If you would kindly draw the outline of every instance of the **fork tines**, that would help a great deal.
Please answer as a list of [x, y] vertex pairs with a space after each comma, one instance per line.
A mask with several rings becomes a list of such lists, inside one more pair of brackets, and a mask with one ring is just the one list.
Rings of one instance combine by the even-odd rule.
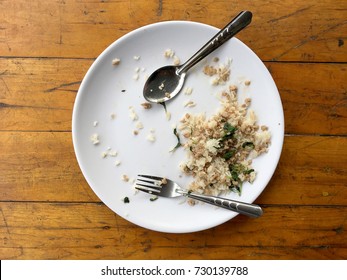
[[138, 174], [138, 177], [141, 177], [150, 179], [160, 181], [164, 178], [156, 176], [148, 175], [144, 175]]
[[161, 187], [161, 182], [162, 178], [160, 177], [153, 176], [147, 175], [138, 175], [138, 177], [146, 178], [148, 180], [137, 178], [136, 186], [135, 188], [142, 191], [152, 194], [155, 194], [160, 193], [162, 186]]

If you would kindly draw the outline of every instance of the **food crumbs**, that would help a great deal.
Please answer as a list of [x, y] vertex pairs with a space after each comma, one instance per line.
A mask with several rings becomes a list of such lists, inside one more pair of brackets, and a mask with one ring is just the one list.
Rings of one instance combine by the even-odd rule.
[[181, 144], [186, 151], [187, 159], [184, 163], [180, 165], [182, 171], [188, 175], [192, 175], [195, 180], [186, 188], [190, 190], [211, 195], [219, 195], [222, 193], [231, 191], [241, 195], [242, 191], [242, 184], [245, 182], [253, 183], [256, 177], [256, 172], [251, 165], [253, 159], [262, 154], [267, 152], [271, 141], [271, 135], [269, 131], [265, 131], [259, 130], [260, 125], [258, 125], [256, 115], [252, 110], [248, 110], [251, 100], [246, 98], [243, 104], [238, 104], [238, 97], [235, 91], [229, 89], [229, 92], [225, 91], [223, 95], [224, 98], [220, 100], [222, 106], [218, 113], [207, 119], [204, 114], [197, 114], [195, 115], [187, 114], [180, 120], [179, 131], [184, 136], [186, 141]]
[[176, 56], [174, 56], [173, 60], [173, 64], [176, 66], [180, 64], [180, 59]]
[[322, 192], [322, 196], [326, 197], [329, 196], [329, 193], [324, 191]]
[[99, 135], [97, 134], [93, 134], [90, 139], [94, 145], [96, 145], [100, 143], [99, 139]]
[[118, 153], [117, 151], [111, 151], [107, 154], [110, 155], [111, 157], [115, 157], [119, 154]]
[[237, 87], [236, 85], [230, 85], [229, 88], [230, 92], [237, 93], [238, 88]]
[[151, 142], [155, 142], [156, 139], [154, 134], [152, 133], [151, 133], [147, 135], [146, 139]]
[[184, 107], [195, 107], [196, 105], [194, 102], [194, 101], [189, 100], [184, 103]]
[[119, 65], [121, 60], [119, 58], [115, 58], [112, 60], [112, 64], [115, 65]]
[[129, 115], [130, 117], [133, 121], [138, 120], [138, 116], [135, 111], [133, 107], [131, 107], [133, 106], [129, 107]]
[[167, 180], [164, 176], [164, 178], [162, 178], [161, 183], [161, 185], [166, 185], [167, 184]]
[[151, 104], [147, 102], [143, 103], [141, 105], [144, 109], [148, 109], [152, 108], [152, 104]]
[[129, 177], [127, 175], [123, 174], [121, 178], [124, 182], [128, 182], [129, 181]]
[[123, 202], [126, 203], [130, 203], [130, 199], [128, 197], [124, 197]]
[[164, 53], [164, 56], [167, 58], [173, 58], [175, 53], [174, 52], [172, 49], [166, 49]]
[[247, 86], [249, 86], [251, 83], [251, 81], [249, 80], [247, 80], [243, 83]]
[[222, 85], [226, 83], [229, 80], [230, 76], [230, 68], [231, 60], [228, 60], [224, 65], [220, 65], [217, 67], [215, 67], [210, 65], [206, 65], [203, 70], [203, 73], [208, 76], [213, 77], [212, 81], [212, 85]]
[[163, 81], [159, 87], [158, 86], [159, 90], [163, 90], [165, 85], [164, 85]]
[[141, 129], [145, 128], [144, 127], [142, 123], [142, 121], [141, 123], [140, 121], [136, 123], [136, 128]]
[[268, 127], [264, 125], [262, 125], [261, 128], [262, 131], [267, 131], [268, 129]]
[[189, 95], [191, 95], [193, 91], [194, 90], [190, 87], [186, 87], [184, 91], [184, 94]]

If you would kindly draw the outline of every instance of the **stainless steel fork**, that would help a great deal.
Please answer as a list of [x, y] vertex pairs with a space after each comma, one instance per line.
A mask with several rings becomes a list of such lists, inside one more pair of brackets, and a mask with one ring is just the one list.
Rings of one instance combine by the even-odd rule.
[[261, 207], [255, 204], [251, 204], [233, 200], [219, 197], [215, 196], [211, 196], [194, 193], [183, 189], [178, 184], [173, 181], [166, 178], [156, 176], [146, 175], [138, 175], [135, 188], [141, 191], [151, 194], [164, 197], [168, 197], [170, 198], [184, 196], [204, 202], [220, 207], [242, 214], [252, 217], [257, 217], [262, 216], [263, 212]]

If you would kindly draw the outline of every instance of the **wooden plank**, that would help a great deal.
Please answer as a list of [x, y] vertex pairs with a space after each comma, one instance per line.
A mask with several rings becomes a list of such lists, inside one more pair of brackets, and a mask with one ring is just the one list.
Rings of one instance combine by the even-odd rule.
[[[347, 259], [346, 237], [347, 177], [347, 122], [346, 73], [347, 51], [346, 16], [347, 4], [346, 0], [270, 1], [245, 1], [234, 3], [222, 0], [172, 1], [112, 0], [108, 1], [92, 0], [45, 0], [0, 1], [0, 136], [0, 259], [249, 259]], [[264, 208], [264, 216], [256, 220], [241, 216], [215, 228], [200, 232], [187, 234], [170, 234], [155, 232], [133, 225], [108, 209], [96, 196], [83, 178], [74, 155], [71, 136], [71, 114], [77, 90], [87, 70], [95, 59], [110, 43], [140, 26], [164, 20], [191, 20], [221, 27], [240, 11], [251, 7], [254, 14], [253, 23], [237, 36], [254, 50], [266, 64], [278, 85], [284, 108], [286, 133], [282, 156], [272, 180], [257, 201]]]
[[243, 216], [239, 216], [220, 226], [200, 232], [185, 234], [169, 234], [150, 231], [131, 224], [115, 215], [102, 204], [44, 203], [28, 203], [0, 202], [1, 213], [0, 230], [4, 240], [0, 246], [0, 259], [212, 259], [341, 259], [347, 258], [346, 237], [346, 207], [283, 207], [265, 207], [265, 216], [258, 219], [251, 219]]
[[9, 133], [0, 133], [1, 142], [0, 149], [2, 156], [0, 163], [0, 175], [1, 179], [0, 186], [1, 200], [32, 201], [98, 201], [95, 195], [85, 181], [76, 160], [72, 145], [71, 133], [7, 132]]
[[[0, 59], [0, 69], [5, 69], [0, 75], [0, 130], [67, 131], [71, 130], [71, 118], [73, 105], [78, 87], [88, 69], [92, 63], [92, 60], [61, 59], [14, 59]], [[347, 85], [338, 81], [344, 81], [346, 74], [346, 64], [312, 64], [290, 63], [266, 63], [276, 82], [281, 96], [285, 115], [285, 125], [286, 133], [295, 134], [314, 134], [347, 135], [347, 103], [346, 99]]]
[[2, 20], [0, 27], [0, 52], [2, 56], [63, 57], [95, 58], [104, 49], [115, 40], [134, 29], [150, 23], [169, 20], [188, 20], [201, 22], [221, 28], [235, 15], [241, 10], [250, 8], [254, 14], [252, 25], [237, 36], [251, 47], [263, 60], [290, 61], [317, 61], [346, 62], [346, 17], [342, 11], [346, 10], [346, 1], [342, 0], [332, 1], [318, 0], [278, 2], [268, 1], [254, 1], [248, 0], [230, 5], [230, 1], [213, 1], [207, 0], [193, 1], [144, 1], [140, 0], [130, 1], [123, 0], [103, 1], [96, 0], [84, 1], [65, 0], [63, 1], [18, 0], [14, 1], [0, 1], [0, 16]]
[[347, 143], [347, 138], [342, 137], [286, 136], [282, 153], [276, 172], [267, 187], [258, 200], [259, 203], [272, 204], [287, 204], [326, 205], [347, 205], [346, 193], [347, 179], [347, 155], [344, 147]]
[[147, 248], [129, 248], [128, 254], [125, 248], [118, 252], [119, 248], [112, 245], [105, 246], [97, 244], [98, 245], [86, 247], [62, 248], [31, 247], [19, 248], [0, 248], [4, 256], [3, 260], [25, 260], [29, 259], [40, 260], [44, 259], [63, 260], [113, 260], [117, 259], [124, 260], [186, 260], [217, 260], [221, 259], [226, 260], [317, 260], [336, 260], [345, 259], [347, 252], [347, 248], [332, 248], [328, 246], [316, 247], [249, 247], [249, 248], [233, 246], [224, 247], [216, 246], [210, 247], [204, 246], [196, 248], [185, 248], [172, 246], [168, 248], [166, 247], [151, 247], [149, 254]]
[[[0, 192], [2, 201], [74, 201], [95, 202], [99, 201], [85, 181], [75, 159], [71, 138], [71, 133], [65, 132], [0, 132], [0, 149], [1, 153], [0, 170]], [[270, 183], [258, 200], [261, 204], [279, 205], [283, 204], [316, 205], [347, 205], [347, 169], [347, 137], [286, 136], [282, 155], [277, 169]], [[256, 181], [252, 187], [256, 187]]]
[[347, 64], [313, 64], [307, 63], [303, 64], [297, 63], [293, 64], [271, 63], [265, 63], [273, 76], [280, 93], [283, 105], [285, 118], [285, 127], [286, 133], [297, 134], [328, 134], [347, 135], [347, 86], [344, 82], [347, 74]]
[[92, 63], [92, 60], [71, 60], [49, 59], [0, 59], [0, 69], [4, 69], [0, 74], [0, 130], [34, 130], [38, 131], [43, 130], [71, 130], [71, 118], [73, 105], [78, 87], [86, 72]]

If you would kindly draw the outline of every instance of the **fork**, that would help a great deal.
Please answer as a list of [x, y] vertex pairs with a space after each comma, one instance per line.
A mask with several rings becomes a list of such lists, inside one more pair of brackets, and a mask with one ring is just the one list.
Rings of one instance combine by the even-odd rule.
[[181, 188], [178, 184], [171, 180], [164, 178], [156, 176], [146, 175], [138, 175], [135, 188], [138, 190], [151, 194], [163, 197], [167, 197], [170, 198], [184, 196], [204, 202], [220, 207], [242, 214], [252, 217], [260, 217], [263, 213], [262, 208], [255, 204], [251, 204], [243, 202], [219, 197], [215, 196], [211, 196], [200, 194], [194, 193]]

